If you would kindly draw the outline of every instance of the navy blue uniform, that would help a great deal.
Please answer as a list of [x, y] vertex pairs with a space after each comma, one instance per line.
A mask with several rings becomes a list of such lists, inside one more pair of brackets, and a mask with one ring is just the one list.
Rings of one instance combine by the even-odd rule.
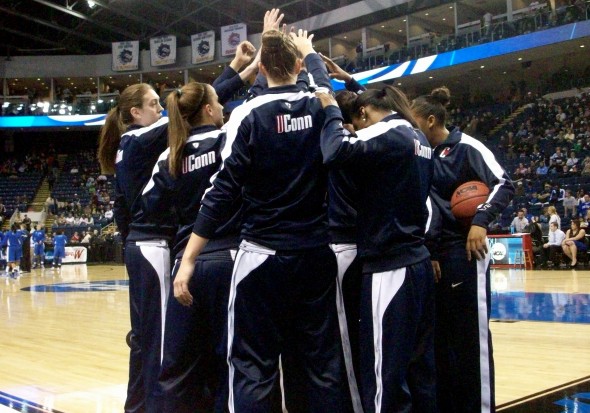
[[354, 165], [357, 197], [358, 250], [362, 260], [364, 276], [362, 281], [360, 337], [361, 345], [361, 391], [364, 412], [432, 412], [435, 408], [434, 361], [433, 345], [434, 323], [434, 284], [428, 251], [424, 245], [424, 235], [429, 215], [426, 205], [432, 173], [432, 151], [425, 137], [407, 122], [394, 113], [351, 136], [347, 136], [342, 127], [342, 116], [338, 107], [328, 106], [326, 110], [326, 122], [321, 140], [324, 162], [333, 167]]
[[125, 252], [125, 262], [129, 278], [131, 327], [132, 333], [128, 389], [125, 412], [158, 411], [155, 395], [161, 359], [161, 344], [162, 338], [161, 327], [164, 321], [166, 301], [170, 287], [170, 259], [168, 243], [172, 240], [176, 232], [176, 226], [171, 216], [166, 225], [162, 225], [149, 221], [143, 212], [141, 206], [141, 196], [143, 188], [150, 178], [153, 167], [158, 157], [167, 147], [167, 118], [163, 118], [148, 127], [130, 126], [128, 131], [122, 136], [116, 160], [116, 195], [114, 213], [115, 220], [120, 231], [126, 241]]
[[[168, 118], [163, 118], [149, 126], [143, 127], [132, 124], [121, 138], [116, 160], [116, 180], [115, 221], [126, 242], [125, 253], [125, 261], [129, 277], [131, 325], [133, 337], [130, 358], [130, 367], [127, 399], [125, 405], [125, 412], [148, 411], [160, 412], [161, 408], [155, 399], [157, 391], [157, 382], [162, 356], [162, 327], [165, 322], [165, 310], [170, 288], [170, 256], [169, 243], [176, 237], [177, 227], [174, 215], [167, 211], [161, 211], [160, 223], [151, 222], [142, 209], [142, 191], [150, 179], [153, 168], [159, 156], [167, 148], [167, 132]], [[216, 93], [225, 98], [231, 95], [235, 84], [231, 80], [219, 82], [215, 87]], [[225, 79], [236, 77], [229, 72], [224, 72]], [[153, 302], [160, 302], [159, 306]]]
[[432, 259], [439, 261], [442, 277], [436, 286], [436, 353], [439, 412], [495, 412], [494, 393], [494, 371], [491, 334], [488, 327], [490, 314], [490, 294], [489, 253], [483, 261], [472, 260], [468, 262], [465, 247], [469, 228], [457, 221], [451, 212], [450, 201], [454, 191], [462, 184], [473, 180], [484, 182], [490, 189], [489, 197], [479, 208], [471, 224], [486, 228], [493, 219], [506, 208], [513, 196], [514, 190], [511, 180], [490, 151], [479, 141], [454, 129], [444, 142], [435, 148], [435, 165], [431, 196], [434, 215], [428, 235]]
[[[213, 181], [213, 188], [205, 194], [194, 228], [195, 234], [212, 239], [217, 228], [230, 217], [233, 202], [241, 196], [243, 203], [242, 243], [236, 259], [230, 292], [228, 322], [229, 412], [268, 412], [270, 408], [270, 393], [278, 373], [279, 356], [290, 346], [298, 346], [291, 353], [304, 355], [298, 362], [303, 365], [310, 412], [345, 412], [346, 395], [342, 385], [343, 366], [338, 334], [335, 294], [336, 263], [334, 255], [328, 246], [326, 207], [325, 203], [327, 172], [322, 163], [318, 137], [324, 120], [321, 106], [313, 94], [302, 91], [296, 84], [266, 89], [257, 97], [235, 109], [226, 127], [228, 141], [222, 153], [223, 165]], [[330, 87], [325, 68], [314, 76], [320, 86]], [[316, 54], [306, 57], [306, 65], [310, 68], [309, 59], [320, 59]]]
[[[222, 412], [227, 402], [227, 372], [225, 335], [229, 289], [233, 265], [230, 249], [238, 250], [239, 213], [219, 230], [214, 239], [209, 242], [197, 261], [189, 287], [194, 299], [192, 307], [184, 307], [174, 299], [172, 289], [166, 312], [166, 318], [164, 338], [163, 356], [159, 382], [163, 400], [162, 411], [171, 413], [194, 412], [197, 407], [204, 411], [212, 411], [213, 397], [217, 392], [216, 411]], [[162, 153], [153, 171], [152, 178], [143, 190], [143, 209], [153, 222], [161, 222], [162, 216], [161, 211], [174, 210], [179, 222], [174, 251], [177, 263], [172, 272], [172, 281], [175, 276], [199, 209], [202, 195], [210, 185], [210, 178], [218, 169], [221, 162], [221, 149], [225, 140], [225, 133], [210, 124], [192, 129], [183, 151], [181, 173], [175, 178], [170, 175], [168, 161], [169, 149]], [[241, 199], [234, 209], [239, 210]]]
[[[341, 335], [344, 349], [348, 381], [355, 413], [363, 412], [358, 389], [358, 380], [360, 369], [359, 351], [360, 349], [359, 336], [360, 300], [362, 281], [362, 262], [357, 253], [357, 185], [355, 181], [355, 169], [353, 165], [349, 167], [331, 168], [329, 172], [328, 189], [328, 206], [329, 228], [332, 249], [335, 253], [338, 265], [337, 303]], [[366, 89], [353, 79], [345, 84], [347, 90], [360, 94]]]

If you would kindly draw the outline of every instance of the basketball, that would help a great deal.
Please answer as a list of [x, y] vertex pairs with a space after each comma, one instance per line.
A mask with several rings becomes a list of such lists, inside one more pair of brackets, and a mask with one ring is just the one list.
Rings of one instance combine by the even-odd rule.
[[459, 186], [454, 192], [451, 198], [451, 211], [454, 217], [459, 220], [465, 220], [471, 218], [475, 215], [478, 206], [486, 202], [489, 194], [489, 188], [483, 182], [475, 181], [469, 181]]

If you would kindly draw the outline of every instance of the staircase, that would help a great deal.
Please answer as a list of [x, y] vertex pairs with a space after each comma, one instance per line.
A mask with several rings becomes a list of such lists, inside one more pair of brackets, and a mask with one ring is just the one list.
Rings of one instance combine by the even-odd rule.
[[489, 136], [493, 136], [501, 130], [507, 125], [524, 112], [525, 109], [527, 108], [528, 104], [519, 107], [515, 110], [500, 123], [497, 125], [490, 131]]

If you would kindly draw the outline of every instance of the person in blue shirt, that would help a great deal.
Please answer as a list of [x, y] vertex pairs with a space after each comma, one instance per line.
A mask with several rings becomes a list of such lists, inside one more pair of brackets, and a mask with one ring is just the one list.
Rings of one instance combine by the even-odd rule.
[[21, 232], [16, 224], [12, 224], [11, 229], [7, 231], [3, 242], [6, 247], [7, 262], [6, 275], [15, 278], [17, 278], [19, 274], [20, 262], [22, 255], [22, 250], [23, 238]]
[[32, 235], [32, 239], [34, 247], [34, 259], [33, 268], [37, 268], [37, 266], [44, 267], [44, 262], [45, 256], [44, 258], [45, 241], [46, 235], [45, 237], [45, 232], [40, 224], [38, 224], [35, 230]]
[[65, 256], [65, 247], [68, 240], [66, 235], [64, 235], [64, 230], [59, 230], [57, 234], [53, 240], [54, 244], [53, 261], [53, 268], [61, 268], [62, 261]]

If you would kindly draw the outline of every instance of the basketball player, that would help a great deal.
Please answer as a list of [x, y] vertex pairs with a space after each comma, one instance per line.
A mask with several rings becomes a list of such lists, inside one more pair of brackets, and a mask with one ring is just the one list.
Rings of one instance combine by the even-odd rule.
[[[163, 412], [195, 412], [195, 406], [208, 407], [207, 390], [217, 396], [216, 411], [223, 412], [227, 402], [227, 367], [226, 356], [227, 342], [223, 339], [225, 335], [229, 289], [235, 254], [239, 246], [240, 198], [235, 206], [236, 214], [216, 234], [197, 260], [193, 277], [190, 283], [191, 294], [195, 297], [195, 303], [190, 307], [185, 307], [175, 300], [169, 300], [167, 308], [165, 333], [162, 364], [159, 381], [164, 401]], [[205, 189], [210, 185], [209, 179], [219, 168], [225, 135], [220, 129], [223, 124], [223, 108], [213, 87], [202, 83], [191, 82], [167, 96], [167, 104], [169, 119], [169, 148], [159, 158], [150, 181], [143, 190], [143, 210], [157, 222], [161, 220], [161, 211], [175, 209], [180, 226], [174, 248], [175, 265], [172, 274], [174, 279], [196, 218]], [[257, 60], [250, 65], [257, 69]]]
[[[115, 220], [125, 242], [125, 261], [129, 278], [131, 326], [132, 332], [128, 391], [124, 412], [152, 411], [161, 412], [157, 397], [157, 382], [162, 356], [161, 352], [166, 303], [170, 284], [170, 257], [169, 244], [173, 241], [177, 227], [173, 216], [161, 217], [165, 224], [156, 224], [148, 220], [141, 208], [141, 193], [150, 178], [152, 170], [159, 156], [167, 147], [168, 118], [161, 118], [163, 109], [159, 102], [159, 97], [150, 85], [140, 84], [127, 87], [120, 96], [117, 107], [111, 110], [102, 129], [98, 156], [104, 173], [116, 173]], [[254, 53], [249, 47], [239, 47], [238, 58], [243, 58], [242, 53]], [[219, 82], [218, 89], [225, 94], [224, 87], [231, 87], [231, 82]]]
[[326, 94], [318, 94], [327, 115], [321, 141], [324, 162], [333, 168], [355, 166], [359, 202], [357, 203], [358, 247], [363, 266], [360, 319], [361, 394], [365, 413], [400, 412], [431, 412], [435, 410], [435, 383], [433, 338], [434, 328], [434, 284], [428, 251], [424, 245], [424, 234], [429, 216], [426, 205], [432, 172], [431, 148], [422, 133], [414, 129], [415, 123], [411, 115], [407, 98], [397, 89], [389, 86], [379, 90], [368, 90], [350, 101], [348, 116], [357, 132], [348, 137], [342, 126], [343, 116], [334, 99]]
[[[354, 166], [334, 168], [329, 169], [328, 192], [328, 207], [329, 229], [332, 249], [335, 253], [338, 265], [337, 292], [337, 303], [341, 335], [344, 351], [351, 353], [345, 358], [347, 373], [347, 378], [355, 413], [362, 413], [362, 408], [357, 381], [360, 376], [359, 343], [359, 327], [362, 278], [362, 264], [357, 252], [357, 241], [358, 237], [357, 222], [357, 184], [355, 180], [357, 173]], [[320, 55], [327, 67], [330, 77], [344, 82], [347, 90], [338, 93], [336, 99], [339, 105], [355, 100], [358, 94], [363, 93], [366, 89], [361, 85], [349, 74], [342, 69], [326, 56]], [[344, 132], [354, 131], [351, 119], [345, 118]]]
[[[290, 346], [295, 346], [305, 373], [305, 382], [309, 398], [309, 412], [343, 412], [349, 410], [346, 393], [342, 384], [343, 370], [335, 301], [336, 260], [328, 245], [325, 200], [327, 172], [322, 165], [318, 138], [321, 130], [323, 115], [318, 101], [311, 93], [301, 91], [296, 82], [301, 64], [299, 52], [310, 68], [309, 59], [320, 59], [313, 50], [310, 37], [302, 30], [290, 37], [274, 29], [263, 34], [260, 69], [267, 79], [269, 88], [257, 97], [234, 110], [226, 127], [228, 140], [222, 153], [223, 163], [219, 172], [213, 179], [213, 188], [206, 193], [174, 285], [175, 297], [184, 305], [191, 305], [194, 299], [189, 290], [189, 281], [194, 274], [195, 259], [220, 225], [226, 221], [233, 211], [232, 203], [241, 196], [243, 200], [242, 240], [233, 271], [228, 317], [229, 412], [270, 412], [270, 394], [278, 373], [279, 355]], [[322, 69], [312, 73], [317, 85], [326, 88], [330, 86], [324, 64], [316, 66]]]
[[[124, 410], [128, 412], [158, 411], [155, 394], [161, 358], [161, 330], [169, 282], [170, 260], [168, 243], [172, 241], [176, 231], [175, 221], [169, 215], [167, 224], [161, 225], [148, 221], [141, 209], [141, 191], [150, 178], [152, 169], [159, 155], [167, 146], [167, 118], [161, 118], [163, 109], [159, 102], [159, 97], [150, 85], [136, 84], [128, 87], [121, 93], [117, 107], [110, 111], [102, 129], [98, 154], [103, 173], [116, 173], [114, 219], [125, 243], [124, 257], [129, 279], [131, 326], [131, 345], [128, 390]], [[123, 124], [127, 131], [119, 128]]]
[[57, 234], [53, 240], [54, 245], [53, 258], [53, 268], [61, 268], [62, 261], [65, 257], [65, 247], [68, 241], [68, 239], [63, 230], [58, 230]]
[[[414, 117], [434, 149], [434, 177], [430, 195], [435, 218], [429, 232], [433, 263], [436, 279], [436, 332], [435, 345], [437, 369], [437, 397], [439, 411], [444, 413], [471, 412], [489, 413], [495, 411], [494, 394], [494, 369], [492, 353], [492, 341], [489, 329], [490, 305], [490, 289], [489, 256], [486, 237], [488, 225], [496, 215], [502, 212], [513, 197], [514, 188], [510, 179], [489, 150], [480, 142], [456, 129], [446, 130], [446, 107], [450, 101], [450, 91], [444, 86], [414, 100], [412, 106]], [[487, 201], [479, 206], [469, 228], [465, 228], [456, 220], [451, 212], [450, 203], [454, 190], [462, 184], [472, 180], [484, 182], [490, 191]]]
[[6, 232], [3, 242], [6, 247], [7, 264], [6, 271], [6, 277], [18, 278], [20, 271], [20, 262], [22, 255], [22, 247], [23, 239], [22, 234], [17, 225], [13, 223], [10, 230]]
[[35, 230], [32, 235], [32, 240], [34, 244], [34, 249], [33, 253], [34, 255], [34, 259], [33, 268], [35, 268], [39, 265], [42, 268], [44, 268], [44, 264], [45, 256], [44, 258], [45, 238], [45, 232], [40, 224], [38, 224]]

